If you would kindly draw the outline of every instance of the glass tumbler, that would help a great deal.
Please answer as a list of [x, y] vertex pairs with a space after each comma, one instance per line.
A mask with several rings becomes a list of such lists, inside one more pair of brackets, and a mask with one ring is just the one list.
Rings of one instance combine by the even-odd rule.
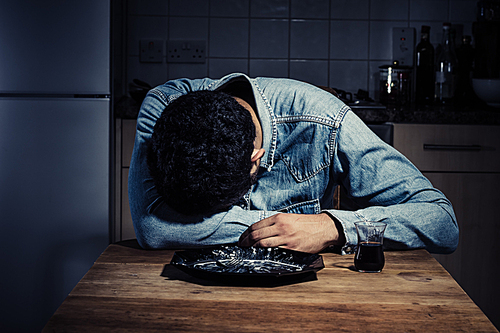
[[358, 238], [358, 243], [355, 255], [354, 262], [356, 270], [360, 272], [381, 272], [383, 267], [384, 267], [385, 261], [383, 250], [383, 237], [387, 224], [382, 222], [368, 222], [355, 222]]

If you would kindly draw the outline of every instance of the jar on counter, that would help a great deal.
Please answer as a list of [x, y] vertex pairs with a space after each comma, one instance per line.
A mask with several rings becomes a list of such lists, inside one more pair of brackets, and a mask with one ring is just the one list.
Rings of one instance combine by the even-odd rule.
[[379, 67], [380, 73], [380, 83], [379, 87], [380, 91], [380, 102], [390, 108], [400, 108], [411, 103], [411, 79], [412, 67], [406, 66], [399, 66], [396, 61], [391, 65], [384, 65]]

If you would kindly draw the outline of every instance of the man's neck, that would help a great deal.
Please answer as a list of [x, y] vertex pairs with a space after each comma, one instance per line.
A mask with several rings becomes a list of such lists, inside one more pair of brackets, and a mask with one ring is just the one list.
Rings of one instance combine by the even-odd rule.
[[244, 100], [238, 97], [233, 97], [237, 102], [250, 112], [252, 119], [256, 129], [256, 135], [254, 143], [254, 148], [258, 149], [262, 148], [262, 142], [263, 138], [262, 129], [258, 116], [254, 109]]

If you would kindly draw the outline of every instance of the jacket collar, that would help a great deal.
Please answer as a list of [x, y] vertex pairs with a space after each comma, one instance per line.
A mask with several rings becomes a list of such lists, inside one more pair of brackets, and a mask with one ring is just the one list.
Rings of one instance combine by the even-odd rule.
[[258, 85], [256, 80], [250, 78], [244, 74], [238, 73], [233, 73], [213, 82], [209, 87], [210, 90], [223, 90], [233, 83], [242, 81], [249, 83], [249, 87], [251, 87], [256, 108], [257, 113], [260, 121], [263, 133], [263, 139], [262, 146], [265, 150], [265, 154], [261, 160], [261, 166], [269, 170], [273, 165], [274, 156], [276, 149], [277, 136], [276, 119], [273, 110], [270, 105], [269, 102]]

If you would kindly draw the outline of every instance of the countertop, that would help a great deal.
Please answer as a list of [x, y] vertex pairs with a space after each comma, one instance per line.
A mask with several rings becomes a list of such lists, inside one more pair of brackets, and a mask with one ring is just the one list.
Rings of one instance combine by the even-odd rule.
[[389, 109], [385, 110], [361, 110], [353, 109], [353, 112], [357, 114], [365, 123], [385, 123], [383, 122], [400, 123], [431, 124], [456, 124], [479, 125], [500, 125], [500, 109], [488, 108], [479, 108], [475, 109], [471, 108], [445, 107], [424, 107], [420, 108], [412, 105], [411, 107], [400, 110]]
[[187, 274], [169, 264], [174, 252], [170, 250], [142, 250], [135, 240], [110, 245], [69, 295], [44, 328], [43, 332], [79, 332], [192, 331], [219, 332], [294, 331], [335, 332], [356, 331], [385, 332], [450, 332], [465, 331], [498, 332], [490, 321], [442, 266], [425, 250], [385, 252], [385, 267], [381, 273], [358, 273], [353, 268], [353, 255], [322, 254], [325, 267], [316, 273], [316, 277], [299, 282], [271, 287], [247, 286], [233, 286], [217, 281], [204, 280]]
[[[357, 114], [365, 123], [371, 124], [389, 122], [396, 123], [446, 124], [492, 125], [500, 125], [500, 108], [489, 107], [484, 104], [478, 103], [476, 107], [464, 106], [451, 106], [441, 107], [435, 106], [419, 107], [412, 105], [399, 110], [391, 109], [382, 110], [378, 109], [353, 109], [353, 112]], [[116, 118], [131, 119], [136, 119], [140, 108], [140, 104], [130, 97], [124, 96], [115, 103], [114, 112]]]

